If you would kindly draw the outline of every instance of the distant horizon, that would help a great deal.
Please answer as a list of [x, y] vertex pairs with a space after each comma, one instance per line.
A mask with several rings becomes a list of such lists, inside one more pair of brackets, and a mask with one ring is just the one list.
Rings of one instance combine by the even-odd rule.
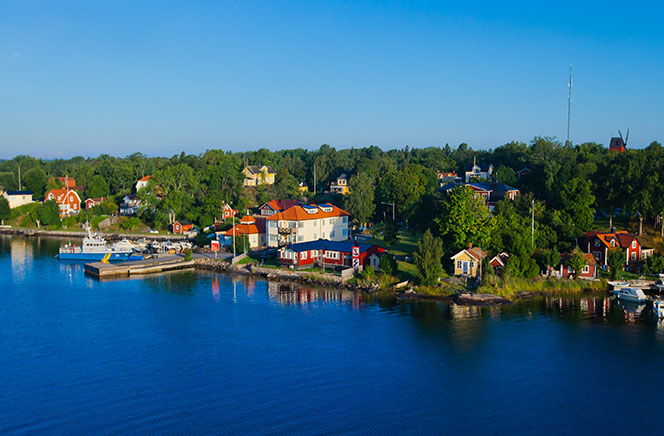
[[[118, 158], [124, 158], [135, 153], [140, 153], [150, 158], [169, 158], [180, 155], [184, 152], [187, 155], [200, 155], [210, 150], [220, 150], [233, 153], [254, 152], [264, 149], [274, 152], [302, 149], [310, 152], [314, 152], [322, 146], [327, 145], [337, 150], [370, 148], [375, 146], [386, 152], [393, 150], [401, 150], [407, 147], [411, 149], [442, 148], [448, 146], [453, 150], [457, 148], [462, 144], [466, 144], [471, 151], [484, 152], [489, 152], [512, 142], [518, 142], [531, 145], [536, 137], [526, 141], [507, 141], [498, 145], [480, 148], [463, 141], [457, 144], [446, 143], [441, 145], [428, 145], [418, 146], [407, 144], [402, 146], [386, 147], [382, 147], [376, 144], [349, 146], [336, 146], [332, 144], [322, 143], [318, 146], [308, 147], [287, 146], [279, 147], [268, 147], [264, 146], [250, 147], [245, 147], [241, 150], [233, 150], [229, 148], [219, 147], [204, 147], [199, 150], [189, 150], [183, 149], [170, 154], [153, 154], [137, 150], [122, 154], [101, 151], [96, 154], [74, 154], [63, 156], [58, 156], [50, 157], [26, 153], [20, 153], [12, 155], [0, 156], [0, 161], [9, 161], [21, 156], [26, 156], [47, 161], [54, 160], [66, 160], [78, 157], [82, 157], [87, 159], [98, 158], [99, 156], [106, 155]], [[645, 144], [641, 144], [634, 146], [630, 137], [627, 149], [639, 150], [645, 148], [654, 142], [662, 144], [662, 141], [654, 139]], [[587, 143], [595, 143], [608, 149], [610, 136], [606, 142], [592, 141], [585, 141], [578, 143], [571, 141], [573, 146], [581, 145]], [[565, 141], [554, 137], [545, 137], [558, 142], [563, 145]], [[611, 137], [617, 137], [617, 134]]]

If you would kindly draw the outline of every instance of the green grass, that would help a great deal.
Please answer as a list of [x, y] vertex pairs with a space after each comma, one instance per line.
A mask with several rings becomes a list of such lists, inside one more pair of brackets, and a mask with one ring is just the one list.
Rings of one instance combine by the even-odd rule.
[[400, 281], [413, 281], [417, 279], [417, 269], [414, 264], [403, 261], [397, 261], [398, 269], [398, 277]]
[[417, 249], [417, 243], [420, 239], [420, 235], [406, 230], [399, 230], [399, 242], [393, 247], [388, 246], [383, 239], [382, 236], [377, 238], [373, 237], [361, 242], [363, 243], [373, 244], [389, 250], [390, 253], [400, 255], [412, 255]]
[[595, 281], [562, 279], [550, 279], [536, 278], [534, 279], [488, 276], [483, 281], [477, 290], [478, 293], [494, 294], [508, 299], [513, 298], [520, 292], [533, 292], [554, 294], [563, 293], [580, 293], [584, 291], [606, 291], [608, 287], [605, 280]]

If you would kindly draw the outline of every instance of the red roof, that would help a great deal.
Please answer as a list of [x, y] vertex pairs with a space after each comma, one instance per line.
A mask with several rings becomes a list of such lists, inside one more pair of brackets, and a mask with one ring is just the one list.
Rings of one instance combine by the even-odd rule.
[[638, 240], [637, 236], [629, 233], [625, 231], [618, 231], [614, 233], [593, 231], [586, 234], [586, 241], [596, 238], [602, 242], [606, 247], [613, 248], [611, 241], [615, 241], [615, 246], [622, 248], [628, 248], [631, 244], [634, 239]]
[[[254, 234], [265, 233], [266, 223], [264, 219], [255, 219], [249, 216], [246, 216], [241, 219], [241, 223], [235, 226], [235, 235], [250, 234]], [[233, 228], [221, 233], [224, 236], [233, 236]]]
[[138, 181], [141, 182], [147, 181], [151, 179], [151, 175], [146, 175], [148, 176], [145, 176], [139, 179]]
[[[299, 221], [317, 219], [332, 217], [350, 216], [350, 214], [336, 206], [330, 204], [324, 205], [315, 205], [317, 204], [303, 205], [299, 204], [279, 213], [273, 215], [266, 218], [268, 220], [278, 220]], [[305, 209], [313, 209], [317, 209], [316, 213], [308, 213]], [[322, 210], [321, 207], [327, 207], [331, 207], [331, 211], [327, 212]]]
[[264, 204], [261, 208], [267, 205], [268, 206], [275, 211], [280, 212], [278, 211], [283, 211], [301, 203], [299, 200], [288, 199], [284, 200], [274, 199]]
[[64, 189], [53, 189], [49, 191], [45, 194], [45, 199], [48, 199], [49, 195], [52, 194], [56, 202], [56, 203], [60, 204], [63, 203], [68, 193], [72, 192], [79, 201], [80, 201], [80, 199], [76, 193], [75, 191]]
[[[582, 253], [584, 258], [586, 261], [587, 265], [593, 266], [592, 265], [597, 265], [595, 257], [590, 253]], [[572, 254], [570, 253], [562, 253], [561, 256], [561, 262], [566, 265], [570, 257], [571, 259]]]

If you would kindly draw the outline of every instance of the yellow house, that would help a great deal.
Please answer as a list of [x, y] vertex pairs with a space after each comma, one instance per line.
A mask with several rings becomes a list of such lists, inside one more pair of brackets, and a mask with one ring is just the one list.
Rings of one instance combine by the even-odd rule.
[[347, 173], [343, 173], [337, 177], [336, 182], [330, 185], [330, 191], [333, 193], [338, 193], [344, 195], [348, 194], [350, 192], [348, 184], [349, 176]]
[[273, 185], [275, 182], [275, 178], [276, 172], [272, 168], [265, 165], [250, 165], [245, 167], [242, 172], [245, 178], [243, 182], [243, 186], [256, 186], [265, 184], [268, 185]]
[[306, 182], [303, 181], [299, 183], [299, 185], [298, 189], [301, 194], [307, 194], [309, 191], [308, 186]]
[[477, 277], [481, 276], [482, 273], [481, 268], [481, 261], [488, 253], [479, 248], [472, 248], [472, 246], [463, 250], [451, 257], [454, 263], [454, 275], [460, 276]]

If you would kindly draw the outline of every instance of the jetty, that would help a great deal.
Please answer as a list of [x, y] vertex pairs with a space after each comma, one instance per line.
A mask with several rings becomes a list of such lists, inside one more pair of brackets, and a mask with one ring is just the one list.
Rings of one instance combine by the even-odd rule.
[[117, 263], [105, 263], [101, 262], [85, 263], [84, 268], [85, 274], [100, 278], [137, 275], [162, 272], [190, 268], [195, 267], [195, 260], [185, 260], [184, 256], [176, 255], [169, 255], [137, 261], [129, 261]]

